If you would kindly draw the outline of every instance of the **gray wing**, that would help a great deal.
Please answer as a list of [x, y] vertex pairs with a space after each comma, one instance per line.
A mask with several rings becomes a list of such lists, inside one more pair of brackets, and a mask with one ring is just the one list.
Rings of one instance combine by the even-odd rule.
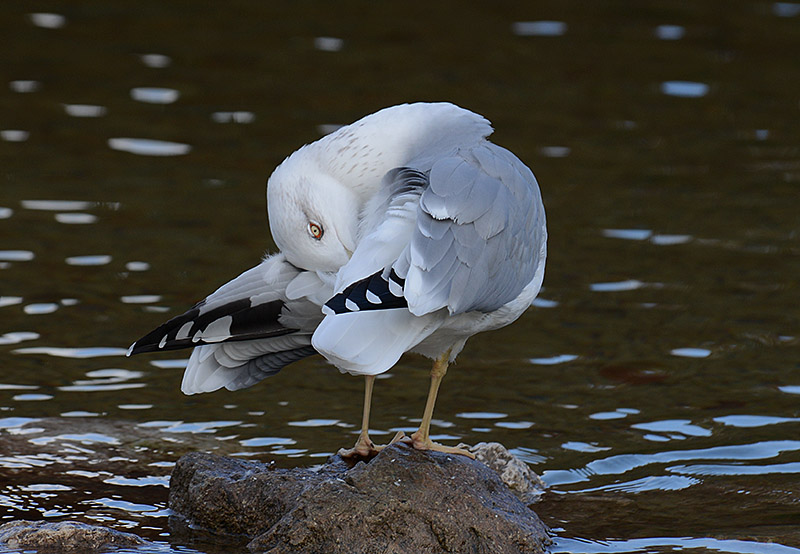
[[537, 269], [544, 261], [546, 235], [544, 210], [537, 182], [531, 171], [512, 153], [491, 143], [486, 142], [476, 147], [459, 150], [455, 155], [437, 160], [429, 171], [429, 185], [421, 195], [416, 226], [409, 244], [392, 268], [404, 281], [403, 292], [412, 313], [422, 315], [446, 307], [452, 315], [472, 311], [491, 312], [516, 298], [527, 284], [533, 279]]

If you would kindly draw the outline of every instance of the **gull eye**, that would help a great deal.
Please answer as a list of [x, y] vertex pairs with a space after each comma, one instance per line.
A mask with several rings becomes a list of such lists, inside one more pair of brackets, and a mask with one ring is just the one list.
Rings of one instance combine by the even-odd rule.
[[323, 227], [318, 222], [310, 221], [307, 228], [310, 235], [316, 240], [320, 240], [324, 233]]

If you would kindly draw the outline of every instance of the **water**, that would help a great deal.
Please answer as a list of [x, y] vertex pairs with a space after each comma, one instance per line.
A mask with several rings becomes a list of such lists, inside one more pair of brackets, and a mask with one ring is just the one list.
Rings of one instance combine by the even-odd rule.
[[[543, 476], [551, 491], [536, 509], [558, 534], [554, 551], [598, 553], [698, 551], [768, 554], [800, 552], [800, 293], [798, 67], [800, 4], [793, 2], [610, 2], [479, 3], [376, 5], [285, 4], [235, 1], [209, 8], [183, 2], [50, 2], [45, 13], [20, 0], [5, 0], [0, 18], [2, 37], [0, 252], [0, 500], [8, 518], [83, 520], [137, 532], [166, 552], [216, 552], [212, 543], [172, 535], [168, 523], [166, 476], [180, 453], [198, 448], [290, 465], [313, 465], [356, 438], [363, 382], [340, 374], [319, 359], [305, 360], [251, 390], [187, 397], [178, 393], [185, 352], [124, 358], [129, 343], [256, 262], [272, 248], [264, 216], [264, 180], [275, 165], [297, 147], [381, 107], [411, 100], [451, 100], [488, 116], [497, 128], [495, 140], [527, 160], [538, 176], [548, 212], [550, 251], [544, 289], [534, 308], [510, 328], [473, 338], [445, 380], [432, 429], [444, 442], [501, 440]], [[428, 361], [409, 356], [376, 384], [372, 423], [376, 439], [416, 427], [427, 389]]]

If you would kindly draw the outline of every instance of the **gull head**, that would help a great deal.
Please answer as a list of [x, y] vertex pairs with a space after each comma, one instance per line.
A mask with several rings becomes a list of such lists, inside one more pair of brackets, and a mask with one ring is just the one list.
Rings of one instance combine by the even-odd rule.
[[336, 271], [349, 260], [355, 247], [361, 206], [358, 196], [350, 189], [319, 167], [310, 150], [315, 146], [311, 144], [297, 151], [278, 166], [269, 179], [267, 186], [267, 203], [270, 229], [275, 242], [290, 263], [304, 270], [330, 272]]

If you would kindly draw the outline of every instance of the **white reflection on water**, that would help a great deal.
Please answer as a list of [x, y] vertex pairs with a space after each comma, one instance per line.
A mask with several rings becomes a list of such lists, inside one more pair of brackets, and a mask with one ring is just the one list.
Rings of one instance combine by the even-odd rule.
[[571, 148], [564, 146], [544, 146], [539, 149], [540, 154], [546, 157], [551, 158], [560, 158], [567, 157], [571, 152]]
[[677, 25], [664, 24], [656, 27], [655, 32], [656, 37], [662, 40], [678, 40], [684, 37], [686, 31], [683, 26]]
[[45, 354], [58, 357], [81, 359], [88, 358], [112, 356], [124, 356], [127, 350], [123, 348], [109, 347], [96, 347], [74, 348], [52, 347], [29, 347], [13, 350], [13, 353], [20, 354]]
[[152, 53], [150, 54], [144, 54], [139, 57], [142, 63], [148, 67], [155, 68], [162, 68], [166, 67], [170, 65], [172, 61], [170, 57], [165, 55]]
[[551, 357], [537, 358], [533, 358], [529, 359], [529, 362], [536, 365], [555, 365], [568, 362], [573, 361], [579, 357], [577, 355], [565, 354], [560, 355], [556, 355]]
[[251, 447], [278, 446], [284, 446], [297, 444], [294, 439], [282, 437], [257, 437], [239, 441], [242, 446]]
[[670, 351], [671, 355], [682, 357], [699, 358], [703, 358], [707, 357], [711, 355], [711, 351], [707, 349], [701, 348], [683, 347], [685, 348], [677, 348]]
[[731, 468], [746, 467], [741, 463], [748, 460], [759, 460], [775, 458], [786, 452], [800, 452], [800, 441], [790, 440], [766, 441], [737, 445], [725, 445], [707, 448], [683, 450], [671, 450], [647, 454], [620, 454], [591, 461], [582, 468], [565, 470], [549, 470], [544, 472], [542, 477], [548, 485], [562, 485], [589, 481], [593, 475], [621, 475], [631, 470], [655, 464], [664, 464], [697, 460], [720, 460], [731, 461]]
[[138, 261], [133, 261], [126, 263], [125, 268], [129, 271], [146, 271], [150, 269], [150, 264], [146, 262]]
[[110, 477], [102, 481], [105, 482], [103, 483], [116, 485], [142, 487], [149, 486], [159, 486], [168, 488], [170, 476], [167, 475], [163, 476], [146, 476], [134, 478], [130, 478], [119, 476]]
[[159, 420], [140, 423], [137, 426], [147, 428], [158, 428], [162, 431], [172, 433], [189, 433], [193, 434], [202, 433], [215, 433], [218, 428], [238, 426], [242, 424], [242, 421], [219, 421], [197, 422], [169, 421], [164, 421]]
[[23, 308], [24, 313], [31, 315], [39, 315], [52, 313], [58, 310], [60, 306], [55, 303], [35, 303], [27, 305]]
[[786, 2], [775, 2], [772, 7], [773, 14], [779, 17], [794, 17], [800, 15], [800, 3]]
[[130, 295], [126, 296], [122, 296], [120, 299], [122, 303], [131, 304], [147, 304], [159, 302], [161, 301], [162, 297], [161, 295]]
[[78, 266], [95, 266], [106, 265], [112, 261], [112, 256], [108, 255], [83, 255], [81, 256], [75, 256], [66, 258], [65, 262], [69, 265]]
[[676, 550], [691, 549], [700, 549], [718, 552], [737, 554], [800, 554], [800, 549], [773, 543], [739, 540], [729, 540], [710, 538], [672, 537], [656, 537], [625, 540], [594, 540], [574, 538], [563, 538], [555, 537], [549, 551], [553, 553], [590, 554], [611, 554], [641, 552], [655, 552], [665, 548], [672, 548]]
[[28, 15], [31, 22], [37, 27], [53, 29], [64, 27], [66, 23], [66, 17], [60, 14], [52, 13], [30, 13]]
[[30, 134], [28, 131], [16, 129], [5, 129], [0, 131], [0, 138], [5, 141], [10, 142], [24, 142], [29, 138]]
[[80, 104], [64, 104], [63, 106], [67, 115], [74, 117], [87, 118], [91, 118], [102, 117], [107, 113], [107, 109], [103, 106], [98, 105]]
[[301, 421], [292, 421], [288, 422], [288, 426], [301, 427], [317, 427], [330, 426], [337, 425], [341, 421], [336, 419], [309, 419]]
[[596, 283], [590, 284], [590, 290], [597, 292], [609, 292], [628, 291], [640, 289], [644, 286], [644, 283], [638, 280], [630, 280], [616, 282]]
[[162, 369], [184, 369], [187, 367], [189, 359], [185, 358], [186, 359], [176, 359], [154, 360], [148, 362], [155, 367]]
[[65, 224], [91, 224], [97, 221], [97, 216], [91, 214], [78, 212], [79, 213], [59, 213], [55, 214], [55, 220], [60, 223]]
[[687, 81], [666, 81], [661, 83], [660, 88], [662, 93], [669, 96], [693, 98], [703, 97], [708, 93], [710, 88], [708, 84], [699, 82]]
[[456, 417], [467, 419], [502, 419], [508, 417], [508, 414], [504, 413], [490, 412], [462, 412], [456, 414]]
[[701, 427], [693, 424], [688, 420], [663, 420], [651, 422], [641, 423], [630, 426], [635, 429], [643, 430], [662, 433], [675, 433], [688, 436], [701, 436], [706, 437], [712, 434], [710, 430]]
[[255, 122], [255, 114], [248, 111], [233, 111], [231, 112], [223, 111], [212, 113], [212, 120], [219, 123], [236, 123], [245, 124]]
[[314, 40], [314, 45], [315, 49], [322, 51], [335, 52], [342, 50], [344, 43], [343, 39], [339, 38], [331, 37], [315, 37]]
[[512, 25], [512, 33], [518, 36], [560, 36], [565, 34], [568, 27], [566, 23], [562, 21], [557, 21], [544, 20], [540, 21], [526, 21], [514, 22]]
[[652, 243], [658, 245], [668, 245], [683, 244], [691, 241], [693, 237], [691, 235], [679, 234], [654, 234], [652, 230], [646, 229], [603, 229], [602, 234], [604, 237], [638, 241], [648, 240]]
[[111, 149], [139, 155], [160, 156], [172, 156], [185, 155], [191, 151], [191, 146], [187, 144], [153, 139], [148, 139], [123, 137], [117, 138], [109, 138], [108, 144]]
[[[98, 499], [84, 501], [85, 503], [132, 512], [156, 512], [160, 510], [160, 508], [156, 506], [147, 504], [140, 504], [105, 497]], [[148, 517], [153, 517], [157, 515], [148, 513]]]
[[18, 304], [22, 303], [24, 299], [22, 297], [10, 296], [0, 296], [0, 307], [4, 307]]
[[131, 98], [139, 102], [158, 104], [167, 104], [174, 103], [180, 97], [180, 92], [176, 89], [157, 87], [137, 87], [130, 90]]
[[31, 210], [56, 211], [72, 211], [87, 210], [93, 206], [93, 202], [66, 200], [22, 200], [21, 204], [23, 208]]
[[780, 474], [796, 474], [800, 473], [800, 462], [789, 462], [791, 463], [760, 465], [749, 465], [745, 466], [738, 464], [701, 464], [686, 466], [667, 467], [667, 471], [681, 474], [685, 474], [701, 476], [718, 476], [757, 475]]
[[20, 93], [31, 93], [39, 90], [42, 84], [38, 81], [32, 80], [14, 80], [9, 82], [9, 86], [12, 91]]
[[800, 418], [793, 418], [756, 415], [731, 415], [713, 418], [713, 421], [727, 426], [731, 426], [741, 428], [751, 428], [790, 422], [800, 422]]
[[13, 209], [6, 207], [0, 207], [0, 219], [5, 219], [10, 218], [13, 214]]
[[574, 451], [591, 453], [603, 451], [610, 450], [610, 447], [601, 447], [594, 443], [591, 444], [583, 442], [577, 441], [571, 441], [564, 443], [560, 446], [566, 450]]
[[34, 259], [35, 255], [33, 252], [25, 250], [0, 250], [0, 261], [29, 261]]
[[54, 396], [46, 394], [31, 393], [29, 394], [21, 394], [13, 396], [11, 400], [18, 401], [42, 401], [51, 400]]
[[99, 433], [88, 433], [73, 434], [67, 433], [58, 435], [50, 436], [35, 437], [27, 440], [33, 444], [38, 445], [44, 445], [56, 442], [66, 441], [77, 442], [83, 445], [101, 444], [118, 445], [121, 443], [117, 438]]
[[589, 419], [602, 421], [606, 420], [610, 420], [623, 419], [633, 414], [638, 414], [639, 410], [628, 408], [618, 408], [617, 410], [609, 412], [598, 412], [588, 415]]
[[630, 493], [638, 493], [657, 490], [666, 491], [673, 491], [685, 489], [702, 482], [697, 479], [676, 475], [668, 475], [666, 476], [650, 476], [630, 481], [615, 483], [598, 487], [582, 490], [583, 493], [606, 491], [612, 491]]
[[649, 239], [652, 235], [652, 231], [647, 229], [603, 229], [601, 234], [605, 237], [639, 241]]

